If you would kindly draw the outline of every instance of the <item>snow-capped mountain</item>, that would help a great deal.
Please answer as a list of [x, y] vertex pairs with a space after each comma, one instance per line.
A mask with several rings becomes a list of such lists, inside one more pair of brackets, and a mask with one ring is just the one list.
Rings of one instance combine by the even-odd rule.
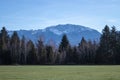
[[[44, 29], [34, 30], [18, 30], [17, 32], [20, 38], [24, 35], [28, 41], [30, 38], [32, 41], [37, 42], [37, 40], [41, 37], [43, 37], [45, 42], [45, 43], [49, 43], [49, 41], [53, 41], [55, 44], [59, 44], [61, 40], [63, 34], [66, 34], [69, 40], [72, 45], [76, 45], [80, 42], [82, 37], [83, 37], [87, 40], [94, 40], [99, 41], [100, 36], [101, 34], [97, 31], [93, 29], [83, 26], [79, 25], [67, 24], [63, 25], [61, 25], [51, 26]], [[9, 35], [12, 35], [13, 31], [9, 31]]]

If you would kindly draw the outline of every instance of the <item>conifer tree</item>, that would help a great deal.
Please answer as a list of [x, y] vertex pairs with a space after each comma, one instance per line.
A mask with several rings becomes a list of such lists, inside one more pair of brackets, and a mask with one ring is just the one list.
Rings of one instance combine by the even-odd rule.
[[9, 37], [5, 27], [4, 26], [0, 32], [0, 64], [11, 64], [11, 56], [9, 48]]
[[100, 64], [111, 64], [111, 57], [112, 53], [111, 55], [110, 42], [110, 30], [108, 26], [106, 25], [102, 32], [102, 34], [100, 40], [100, 45], [97, 51], [96, 58], [97, 63]]
[[37, 46], [37, 50], [38, 60], [38, 64], [46, 64], [47, 60], [47, 56], [46, 51], [42, 38], [41, 37], [38, 41]]
[[65, 58], [67, 58], [66, 55], [68, 50], [70, 46], [69, 42], [65, 33], [62, 38], [61, 42], [59, 46], [60, 58], [62, 60], [60, 60], [62, 64], [65, 64]]
[[23, 36], [20, 42], [20, 64], [26, 64], [26, 48], [25, 37]]
[[12, 36], [11, 37], [10, 44], [11, 48], [11, 52], [12, 62], [14, 64], [19, 64], [20, 56], [20, 40], [18, 35], [16, 31], [14, 31]]
[[117, 32], [117, 42], [116, 51], [115, 58], [116, 64], [120, 64], [120, 32]]
[[38, 60], [37, 59], [36, 50], [32, 41], [30, 39], [27, 43], [27, 57], [26, 61], [27, 59], [27, 64], [32, 65], [38, 64], [37, 63]]
[[86, 53], [88, 52], [87, 48], [88, 46], [87, 42], [84, 38], [83, 36], [81, 40], [81, 41], [78, 46], [79, 52], [80, 57], [79, 58], [80, 61], [78, 62], [81, 64], [85, 64], [86, 62], [85, 57], [86, 59]]

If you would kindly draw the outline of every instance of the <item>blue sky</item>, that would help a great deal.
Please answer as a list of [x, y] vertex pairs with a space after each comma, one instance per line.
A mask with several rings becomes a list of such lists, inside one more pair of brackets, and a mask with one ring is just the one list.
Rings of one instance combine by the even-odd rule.
[[42, 29], [48, 26], [60, 24], [69, 24], [67, 23], [74, 24], [83, 25], [88, 27], [93, 28], [101, 32], [101, 31], [107, 23], [110, 27], [114, 25], [115, 27], [116, 25], [117, 30], [120, 30], [120, 0], [0, 0], [0, 28], [4, 26], [9, 30], [13, 30], [26, 29], [26, 30], [33, 29]]

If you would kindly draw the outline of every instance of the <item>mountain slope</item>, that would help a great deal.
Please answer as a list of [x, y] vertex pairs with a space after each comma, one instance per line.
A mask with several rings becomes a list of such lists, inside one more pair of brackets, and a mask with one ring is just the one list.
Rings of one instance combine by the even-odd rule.
[[[53, 41], [55, 44], [59, 44], [61, 40], [63, 34], [66, 34], [69, 40], [72, 45], [77, 45], [80, 41], [82, 37], [85, 37], [86, 40], [94, 40], [99, 41], [100, 36], [101, 34], [97, 31], [93, 29], [79, 25], [67, 24], [63, 25], [59, 25], [48, 27], [44, 29], [34, 30], [21, 30], [17, 31], [17, 32], [20, 38], [21, 37], [24, 35], [28, 41], [28, 39], [30, 39], [35, 42], [37, 42], [37, 41], [41, 35], [44, 39], [45, 41], [45, 43], [49, 43], [49, 41]], [[9, 31], [9, 34], [12, 35], [13, 31]]]

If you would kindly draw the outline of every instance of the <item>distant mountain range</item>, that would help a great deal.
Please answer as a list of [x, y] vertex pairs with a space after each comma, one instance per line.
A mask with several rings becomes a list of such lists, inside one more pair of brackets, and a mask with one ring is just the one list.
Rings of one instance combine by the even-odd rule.
[[[36, 43], [39, 38], [42, 37], [44, 38], [45, 43], [49, 43], [49, 41], [53, 41], [54, 43], [58, 45], [60, 42], [63, 35], [64, 34], [66, 34], [69, 40], [69, 41], [72, 45], [76, 45], [80, 42], [82, 37], [83, 37], [87, 40], [92, 40], [99, 41], [100, 35], [101, 35], [98, 31], [84, 26], [79, 25], [67, 24], [63, 24], [65, 25], [61, 25], [51, 26], [44, 29], [32, 30], [18, 30], [17, 32], [20, 38], [24, 35], [27, 40], [29, 40], [29, 39]], [[11, 35], [13, 34], [13, 31], [10, 31], [8, 32], [10, 36]]]

